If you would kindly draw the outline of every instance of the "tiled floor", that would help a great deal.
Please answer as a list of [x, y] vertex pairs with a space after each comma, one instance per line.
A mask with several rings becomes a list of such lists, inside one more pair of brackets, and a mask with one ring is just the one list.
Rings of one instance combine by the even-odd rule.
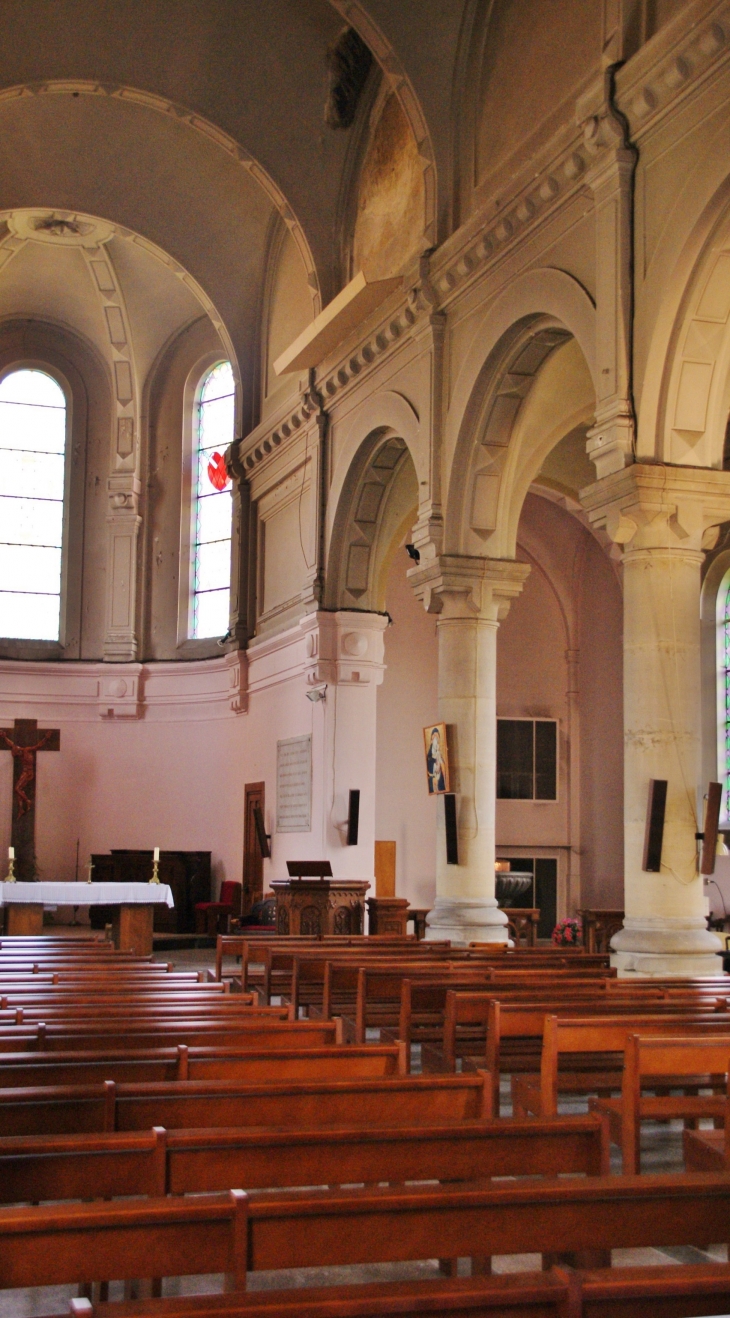
[[[248, 1289], [258, 1290], [344, 1283], [435, 1278], [439, 1276], [437, 1260], [416, 1263], [344, 1268], [316, 1268], [251, 1274]], [[35, 1318], [39, 1315], [67, 1314], [69, 1298], [78, 1293], [74, 1287], [54, 1287], [23, 1291], [0, 1291], [0, 1318]], [[682, 1146], [681, 1123], [675, 1122], [668, 1125], [646, 1126], [642, 1139], [642, 1169], [656, 1173], [682, 1170]], [[727, 1246], [719, 1244], [706, 1253], [692, 1248], [650, 1249], [623, 1249], [613, 1251], [613, 1266], [652, 1265], [710, 1260], [727, 1261]], [[208, 1276], [166, 1280], [164, 1290], [167, 1295], [216, 1292], [222, 1289], [223, 1277]], [[159, 954], [159, 960], [173, 960], [177, 968], [213, 968], [214, 954], [206, 949]], [[501, 1273], [540, 1269], [540, 1255], [526, 1254], [496, 1257], [493, 1261], [494, 1270]], [[112, 1283], [110, 1298], [122, 1299], [122, 1283]], [[586, 1111], [585, 1104], [565, 1104], [565, 1112]], [[613, 1170], [620, 1171], [619, 1151], [613, 1149]], [[459, 1264], [460, 1274], [468, 1275], [469, 1263], [465, 1257]], [[508, 1085], [503, 1090], [503, 1112], [510, 1093]], [[414, 1057], [414, 1070], [419, 1069], [417, 1053]]]

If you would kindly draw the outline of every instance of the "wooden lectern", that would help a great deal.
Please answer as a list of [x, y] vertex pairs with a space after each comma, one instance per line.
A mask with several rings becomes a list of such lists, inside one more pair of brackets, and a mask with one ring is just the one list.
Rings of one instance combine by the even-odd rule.
[[361, 935], [364, 931], [364, 911], [365, 893], [371, 885], [366, 881], [333, 879], [330, 861], [287, 862], [289, 878], [270, 881], [276, 897], [276, 926], [278, 934], [317, 937], [328, 935]]

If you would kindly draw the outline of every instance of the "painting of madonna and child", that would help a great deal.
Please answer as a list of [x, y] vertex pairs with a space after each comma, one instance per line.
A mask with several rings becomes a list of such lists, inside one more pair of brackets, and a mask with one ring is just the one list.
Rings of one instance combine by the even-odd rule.
[[441, 794], [450, 792], [450, 778], [447, 735], [447, 727], [445, 723], [437, 723], [429, 725], [423, 729], [427, 776], [429, 794]]

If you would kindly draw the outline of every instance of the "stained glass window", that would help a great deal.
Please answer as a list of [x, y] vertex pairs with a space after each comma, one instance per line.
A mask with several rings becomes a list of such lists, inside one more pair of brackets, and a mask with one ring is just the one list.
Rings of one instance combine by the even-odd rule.
[[231, 483], [224, 466], [223, 454], [234, 438], [234, 412], [235, 394], [232, 370], [229, 362], [222, 362], [212, 369], [204, 379], [197, 408], [196, 445], [193, 470], [193, 598], [191, 635], [195, 638], [222, 636], [228, 632], [231, 564], [231, 528], [232, 510]]
[[49, 375], [38, 369], [20, 369], [8, 374], [0, 383], [0, 637], [58, 641], [60, 633], [60, 611], [66, 436], [66, 398], [59, 384]]

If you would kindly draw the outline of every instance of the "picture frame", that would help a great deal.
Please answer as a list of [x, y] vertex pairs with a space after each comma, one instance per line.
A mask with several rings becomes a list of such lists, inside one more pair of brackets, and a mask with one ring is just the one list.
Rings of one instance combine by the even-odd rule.
[[426, 766], [427, 787], [430, 795], [443, 795], [450, 792], [450, 769], [447, 726], [444, 722], [434, 722], [423, 728], [425, 762]]

